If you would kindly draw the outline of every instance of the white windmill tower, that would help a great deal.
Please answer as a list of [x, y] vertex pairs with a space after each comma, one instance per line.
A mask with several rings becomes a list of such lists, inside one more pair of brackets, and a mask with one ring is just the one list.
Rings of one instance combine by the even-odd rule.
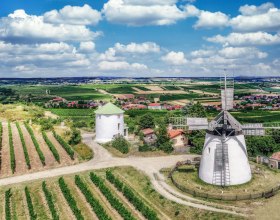
[[222, 105], [222, 110], [214, 120], [209, 123], [208, 129], [206, 129], [206, 136], [201, 159], [199, 171], [199, 178], [210, 184], [225, 186], [241, 184], [248, 182], [252, 178], [250, 166], [248, 161], [246, 145], [244, 135], [242, 129], [242, 125], [227, 111], [233, 108], [233, 100], [234, 90], [233, 86], [229, 87], [227, 84], [227, 79], [225, 74], [224, 88], [221, 89]]

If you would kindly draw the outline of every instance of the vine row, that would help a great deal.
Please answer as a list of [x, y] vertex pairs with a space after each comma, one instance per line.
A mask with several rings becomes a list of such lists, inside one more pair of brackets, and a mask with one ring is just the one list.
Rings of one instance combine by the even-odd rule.
[[11, 125], [9, 121], [8, 123], [8, 128], [9, 138], [10, 154], [10, 161], [12, 172], [13, 173], [15, 172], [16, 166], [15, 154], [14, 149], [13, 139]]
[[19, 133], [20, 138], [22, 145], [25, 158], [26, 164], [29, 170], [30, 168], [31, 170], [31, 167], [29, 155], [27, 149], [26, 144], [22, 131], [18, 122], [16, 122], [16, 126]]
[[7, 220], [11, 220], [11, 201], [10, 199], [12, 195], [11, 193], [11, 189], [10, 189], [6, 191], [5, 194], [5, 219]]
[[65, 143], [64, 139], [60, 136], [54, 131], [53, 130], [53, 134], [56, 139], [65, 150], [73, 161], [74, 159], [74, 151], [70, 145], [66, 142]]
[[29, 214], [31, 220], [36, 220], [37, 218], [37, 214], [35, 212], [31, 197], [29, 190], [26, 186], [25, 188], [25, 194], [28, 208]]
[[55, 207], [53, 197], [51, 193], [48, 189], [45, 181], [43, 181], [42, 186], [43, 191], [49, 208], [51, 213], [52, 217], [53, 220], [59, 220], [59, 216]]
[[56, 148], [53, 144], [49, 139], [45, 131], [43, 131], [42, 134], [43, 137], [50, 150], [58, 163], [60, 163], [60, 157], [58, 152]]

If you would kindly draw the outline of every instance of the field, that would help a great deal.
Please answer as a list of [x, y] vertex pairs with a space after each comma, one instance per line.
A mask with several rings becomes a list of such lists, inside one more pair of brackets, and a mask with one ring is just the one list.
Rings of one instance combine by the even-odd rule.
[[78, 156], [76, 155], [71, 156], [67, 150], [51, 132], [40, 132], [39, 130], [33, 129], [30, 125], [19, 122], [2, 122], [2, 134], [1, 138], [2, 142], [1, 154], [1, 158], [0, 175], [1, 178], [13, 175], [19, 175], [32, 172], [63, 166], [71, 165], [79, 162]]
[[280, 121], [280, 111], [268, 111], [254, 110], [250, 110], [252, 111], [240, 112], [232, 112], [232, 114], [239, 122], [244, 123], [279, 123]]
[[35, 214], [38, 219], [71, 219], [106, 219], [140, 219], [142, 220], [147, 219], [151, 220], [162, 219], [176, 219], [180, 220], [187, 219], [241, 219], [230, 215], [214, 213], [179, 205], [165, 199], [154, 190], [146, 176], [140, 172], [128, 167], [116, 168], [112, 171], [114, 178], [113, 180], [109, 174], [105, 175], [105, 170], [99, 170], [92, 172], [88, 172], [80, 173], [76, 176], [72, 175], [65, 176], [61, 178], [52, 178], [44, 181], [15, 185], [8, 187], [1, 187], [0, 192], [1, 198], [5, 198], [0, 201], [0, 219], [7, 219], [7, 215], [14, 219], [28, 219]]

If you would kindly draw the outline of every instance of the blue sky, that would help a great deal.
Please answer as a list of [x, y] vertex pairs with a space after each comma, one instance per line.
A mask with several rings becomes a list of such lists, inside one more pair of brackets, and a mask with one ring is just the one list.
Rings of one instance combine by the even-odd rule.
[[31, 0], [27, 1], [17, 0], [11, 0], [1, 4], [0, 19], [0, 77], [93, 76], [101, 75], [110, 76], [217, 76], [226, 69], [235, 75], [258, 76], [280, 76], [280, 2], [275, 0], [270, 2], [257, 0], [243, 1], [239, 0], [223, 3], [219, 0], [208, 1], [204, 0], [113, 0], [101, 1]]

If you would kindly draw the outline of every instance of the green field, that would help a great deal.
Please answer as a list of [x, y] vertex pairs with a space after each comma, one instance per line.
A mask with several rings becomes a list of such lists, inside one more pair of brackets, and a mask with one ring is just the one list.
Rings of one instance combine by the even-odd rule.
[[171, 101], [176, 100], [189, 99], [189, 100], [201, 97], [203, 97], [203, 96], [196, 93], [191, 93], [189, 94], [175, 94], [161, 95], [160, 97], [160, 101]]
[[280, 111], [273, 111], [255, 110], [251, 110], [253, 111], [243, 112], [233, 112], [231, 113], [239, 122], [244, 123], [261, 123], [280, 122]]

